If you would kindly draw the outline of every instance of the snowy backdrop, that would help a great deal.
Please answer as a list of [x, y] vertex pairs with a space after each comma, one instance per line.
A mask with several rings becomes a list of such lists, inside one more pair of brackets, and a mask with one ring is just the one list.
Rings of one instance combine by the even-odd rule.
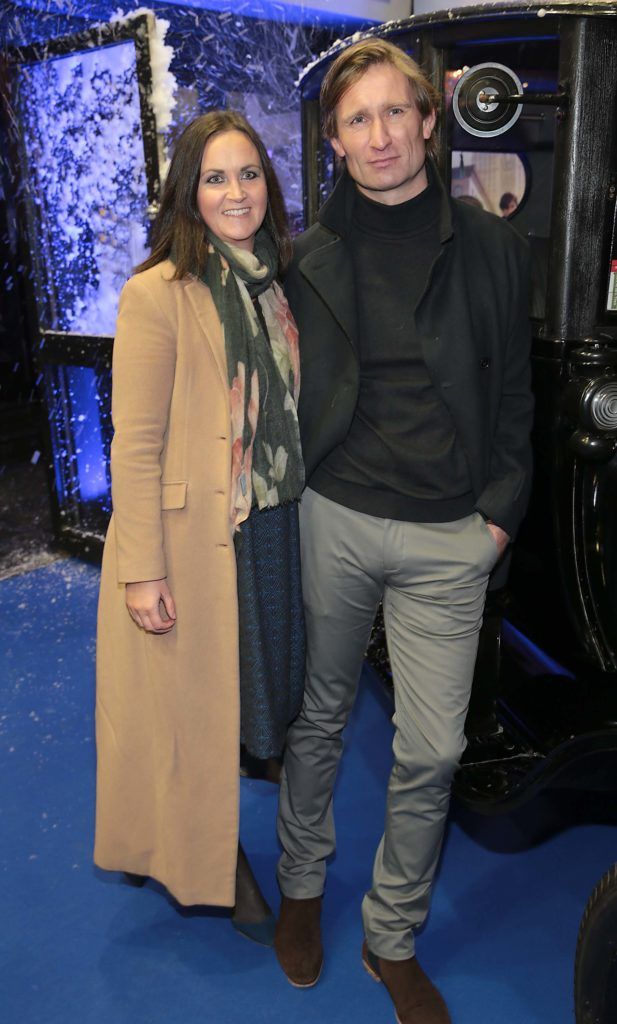
[[[12, 286], [10, 264], [23, 274], [27, 262], [33, 300], [29, 326], [30, 340], [49, 419], [53, 457], [52, 471], [60, 516], [79, 533], [100, 536], [110, 512], [108, 459], [110, 438], [110, 367], [94, 356], [102, 338], [113, 335], [118, 296], [124, 282], [147, 251], [153, 181], [164, 174], [175, 139], [190, 120], [211, 108], [231, 108], [241, 110], [262, 136], [281, 181], [293, 230], [303, 228], [300, 105], [296, 82], [304, 66], [338, 37], [362, 26], [358, 21], [335, 22], [322, 12], [291, 10], [280, 4], [254, 0], [249, 4], [214, 1], [215, 11], [155, 2], [148, 4], [151, 84], [145, 83], [132, 38], [101, 48], [102, 25], [122, 25], [144, 11], [143, 0], [131, 0], [123, 4], [69, 0], [17, 0], [0, 4], [0, 57], [7, 58], [7, 116], [0, 125], [0, 186], [5, 186], [8, 231], [3, 239], [12, 258], [0, 272], [0, 285]], [[143, 95], [147, 90], [158, 138], [144, 142]], [[75, 346], [66, 362], [57, 354], [63, 338], [79, 338], [84, 365], [76, 365]], [[16, 204], [25, 212], [27, 259], [21, 262]], [[72, 38], [60, 53], [54, 39]]]

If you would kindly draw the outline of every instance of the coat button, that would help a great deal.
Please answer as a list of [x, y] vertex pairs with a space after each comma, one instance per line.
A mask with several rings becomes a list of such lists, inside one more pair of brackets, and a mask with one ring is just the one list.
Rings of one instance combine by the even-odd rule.
[[483, 358], [480, 362], [480, 367], [483, 369], [489, 368], [491, 362], [490, 358]]

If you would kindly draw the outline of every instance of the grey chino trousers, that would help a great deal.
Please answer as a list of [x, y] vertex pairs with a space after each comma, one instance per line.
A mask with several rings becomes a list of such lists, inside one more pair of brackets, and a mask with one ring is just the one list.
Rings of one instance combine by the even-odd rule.
[[355, 698], [362, 664], [377, 606], [382, 599], [394, 687], [394, 763], [388, 786], [385, 831], [375, 856], [372, 886], [361, 907], [368, 946], [376, 955], [397, 961], [414, 955], [414, 930], [426, 919], [431, 887], [440, 852], [453, 775], [465, 746], [464, 729], [488, 579], [497, 558], [497, 546], [482, 517], [476, 513], [452, 523], [420, 524], [377, 518], [346, 508], [308, 489], [303, 496], [300, 513], [303, 587], [307, 635], [306, 687], [302, 710], [289, 730], [282, 774], [277, 832], [284, 850], [277, 871], [282, 894], [296, 899], [320, 896], [325, 886], [326, 861], [336, 847], [331, 797], [342, 748], [342, 733]]

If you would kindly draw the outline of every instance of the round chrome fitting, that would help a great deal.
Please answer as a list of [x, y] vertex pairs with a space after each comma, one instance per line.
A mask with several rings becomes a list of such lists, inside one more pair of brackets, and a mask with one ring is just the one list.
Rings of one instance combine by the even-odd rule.
[[495, 137], [507, 131], [516, 123], [522, 112], [522, 103], [508, 98], [514, 95], [522, 97], [523, 89], [521, 81], [514, 71], [504, 65], [496, 63], [482, 63], [468, 69], [459, 80], [453, 93], [452, 107], [456, 120], [465, 131], [474, 136], [490, 138]]
[[592, 381], [586, 386], [581, 396], [580, 404], [581, 418], [587, 427], [594, 431], [602, 433], [617, 433], [617, 380], [604, 378]]

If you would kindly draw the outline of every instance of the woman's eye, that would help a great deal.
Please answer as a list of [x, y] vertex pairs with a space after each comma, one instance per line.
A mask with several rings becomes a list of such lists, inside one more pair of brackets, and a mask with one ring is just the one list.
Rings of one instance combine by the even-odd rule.
[[243, 173], [242, 177], [248, 180], [254, 180], [259, 177], [259, 173], [254, 170], [248, 170]]
[[206, 184], [220, 184], [223, 180], [223, 176], [216, 174], [211, 174], [206, 179]]

